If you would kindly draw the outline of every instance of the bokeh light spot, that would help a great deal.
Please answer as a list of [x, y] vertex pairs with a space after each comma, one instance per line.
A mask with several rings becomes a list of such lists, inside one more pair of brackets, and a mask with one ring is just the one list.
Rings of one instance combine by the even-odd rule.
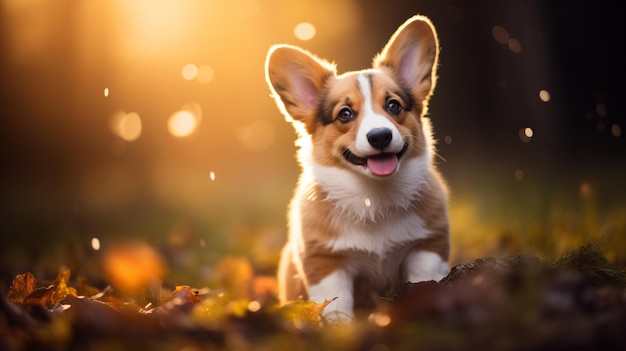
[[111, 121], [111, 128], [114, 134], [125, 140], [130, 142], [136, 140], [140, 137], [142, 130], [142, 125], [140, 117], [137, 113], [133, 112], [127, 114], [122, 111], [118, 111], [112, 116]]
[[185, 137], [193, 133], [197, 126], [197, 122], [195, 117], [191, 111], [182, 110], [175, 113], [169, 118], [168, 123], [168, 130], [173, 136], [180, 137]]
[[530, 142], [531, 138], [534, 136], [534, 132], [532, 128], [528, 127], [524, 128], [521, 128], [519, 131], [519, 137], [522, 142]]
[[501, 26], [496, 26], [492, 27], [492, 35], [493, 37], [498, 43], [503, 44], [507, 44], [509, 40], [509, 35], [507, 30]]
[[445, 143], [449, 145], [452, 144], [453, 141], [451, 136], [445, 136], [444, 141]]
[[185, 80], [193, 80], [198, 74], [198, 67], [194, 64], [188, 64], [184, 66], [182, 71], [182, 75]]
[[91, 246], [94, 251], [96, 251], [100, 250], [101, 246], [100, 240], [97, 238], [95, 237], [91, 239]]
[[526, 137], [531, 138], [533, 137], [533, 133], [534, 134], [532, 129], [528, 127], [524, 129], [524, 133]]
[[508, 41], [508, 46], [511, 51], [515, 53], [519, 53], [521, 52], [522, 48], [520, 41], [516, 39], [512, 38]]
[[216, 177], [215, 172], [211, 171], [209, 174], [209, 177], [211, 181], [215, 181]]
[[307, 22], [305, 22], [298, 24], [294, 29], [294, 33], [297, 38], [301, 40], [306, 41], [310, 40], [314, 37], [316, 33], [316, 29], [312, 24]]
[[103, 258], [103, 272], [112, 285], [123, 293], [130, 294], [136, 293], [147, 286], [153, 284], [158, 283], [162, 277], [165, 269], [164, 261], [160, 255], [156, 250], [144, 243], [124, 243], [115, 246], [105, 252]]
[[620, 137], [622, 133], [622, 131], [621, 126], [617, 124], [613, 124], [611, 127], [611, 132], [614, 137]]
[[546, 90], [540, 90], [539, 95], [540, 100], [544, 102], [549, 102], [550, 100], [550, 93]]
[[213, 79], [214, 75], [214, 71], [212, 67], [208, 65], [203, 65], [198, 68], [197, 73], [196, 79], [201, 83], [205, 84], [210, 82]]
[[373, 313], [369, 315], [368, 320], [378, 326], [383, 327], [384, 327], [388, 326], [391, 322], [391, 318], [389, 315], [381, 313]]
[[514, 171], [514, 176], [516, 180], [521, 181], [524, 179], [524, 172], [520, 169], [518, 169]]
[[106, 88], [104, 90], [104, 96], [107, 97], [109, 96], [109, 90], [110, 89]]
[[261, 304], [257, 301], [253, 301], [255, 300], [249, 302], [247, 307], [250, 312], [258, 312], [261, 308]]

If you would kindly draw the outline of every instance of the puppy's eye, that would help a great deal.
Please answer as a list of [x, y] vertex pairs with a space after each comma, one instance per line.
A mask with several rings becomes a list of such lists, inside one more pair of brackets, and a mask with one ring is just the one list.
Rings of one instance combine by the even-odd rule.
[[337, 118], [340, 122], [345, 123], [352, 121], [355, 117], [356, 115], [352, 109], [348, 107], [343, 107], [339, 112], [337, 116]]
[[391, 114], [394, 115], [398, 115], [402, 110], [403, 109], [399, 101], [394, 99], [389, 99], [386, 104], [386, 111]]

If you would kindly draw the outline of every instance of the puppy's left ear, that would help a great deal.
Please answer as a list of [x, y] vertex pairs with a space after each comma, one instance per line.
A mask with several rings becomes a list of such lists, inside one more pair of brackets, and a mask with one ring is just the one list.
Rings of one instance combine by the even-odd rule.
[[416, 15], [408, 20], [398, 28], [380, 54], [374, 60], [374, 68], [381, 68], [386, 67], [391, 69], [393, 75], [412, 91], [415, 98], [421, 103], [425, 103], [432, 93], [436, 82], [436, 73], [439, 51], [439, 45], [435, 28], [427, 17]]

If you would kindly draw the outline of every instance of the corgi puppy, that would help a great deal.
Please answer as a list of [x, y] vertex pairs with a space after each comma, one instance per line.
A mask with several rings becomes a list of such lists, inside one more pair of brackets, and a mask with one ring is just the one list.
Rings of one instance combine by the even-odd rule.
[[428, 101], [435, 87], [439, 45], [435, 30], [429, 19], [419, 15], [411, 18], [398, 28], [382, 51], [373, 61], [373, 68], [337, 75], [335, 66], [297, 47], [285, 45], [273, 46], [269, 51], [266, 62], [266, 79], [279, 108], [288, 120], [295, 125], [298, 135], [298, 158], [302, 170], [289, 212], [289, 239], [282, 252], [278, 273], [280, 302], [284, 303], [299, 298], [322, 302], [331, 301], [322, 312], [325, 319], [352, 319], [355, 308], [371, 306], [376, 295], [398, 283], [439, 280], [447, 274], [449, 267], [449, 231], [446, 187], [433, 164], [434, 147], [429, 119], [425, 117]]

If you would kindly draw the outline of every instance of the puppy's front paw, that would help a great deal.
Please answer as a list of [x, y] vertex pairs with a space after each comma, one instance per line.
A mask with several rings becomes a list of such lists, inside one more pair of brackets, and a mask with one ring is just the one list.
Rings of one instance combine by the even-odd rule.
[[424, 281], [431, 281], [429, 280], [439, 281], [447, 275], [449, 269], [449, 265], [447, 261], [443, 259], [440, 255], [432, 252], [424, 251], [415, 251], [410, 253], [406, 260], [407, 274], [407, 281], [414, 283]]

